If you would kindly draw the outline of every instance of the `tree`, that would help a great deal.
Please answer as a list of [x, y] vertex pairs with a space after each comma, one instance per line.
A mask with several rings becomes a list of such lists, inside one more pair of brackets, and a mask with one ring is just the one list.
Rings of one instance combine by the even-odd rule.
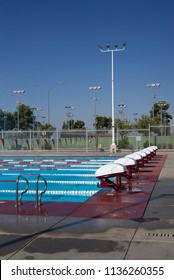
[[119, 129], [127, 129], [131, 128], [132, 125], [131, 124], [129, 120], [127, 119], [121, 120], [123, 119], [117, 118], [115, 120], [115, 126]]
[[170, 104], [165, 101], [160, 101], [156, 103], [155, 103], [151, 110], [150, 111], [150, 117], [152, 121], [153, 119], [153, 124], [156, 125], [157, 125], [161, 124], [165, 126], [165, 125], [169, 125], [172, 118], [172, 116], [166, 111], [170, 108]]
[[158, 126], [162, 124], [163, 126], [171, 124], [170, 123], [171, 118], [172, 120], [172, 116], [166, 111], [170, 108], [170, 104], [165, 101], [161, 101], [156, 103], [155, 103], [149, 113], [149, 116], [144, 114], [138, 120], [135, 126], [135, 128], [139, 128], [146, 129], [149, 127], [149, 124], [153, 126]]
[[55, 131], [56, 129], [56, 127], [55, 127], [50, 124], [46, 123], [47, 124], [41, 124], [39, 121], [38, 126], [41, 131], [45, 131], [43, 130], [48, 131]]
[[69, 130], [73, 129], [73, 128], [75, 121], [72, 119], [68, 120], [66, 123], [64, 120], [62, 127], [62, 129], [71, 129]]
[[142, 117], [138, 119], [136, 126], [136, 128], [143, 129], [148, 129], [150, 122], [150, 117], [144, 114], [141, 116]]
[[129, 134], [128, 129], [132, 128], [131, 127], [131, 124], [129, 120], [127, 119], [121, 120], [123, 119], [117, 118], [115, 120], [115, 125], [119, 131], [119, 133], [118, 148], [120, 149], [124, 148], [129, 147], [129, 143], [128, 134]]
[[33, 112], [31, 108], [30, 107], [23, 104], [19, 104], [21, 105], [18, 105], [17, 109], [18, 110], [13, 113], [13, 117], [15, 122], [15, 126], [17, 129], [18, 125], [18, 120], [19, 122], [19, 126], [20, 130], [29, 130], [33, 128], [33, 124], [35, 120], [35, 115], [34, 117]]
[[64, 130], [71, 129], [85, 129], [85, 123], [83, 121], [79, 120], [75, 121], [72, 119], [70, 121], [69, 119], [66, 123], [64, 120], [62, 127], [62, 129], [66, 129]]
[[64, 121], [62, 127], [62, 129], [66, 129], [64, 130], [68, 129], [68, 123]]
[[0, 129], [3, 130], [11, 130], [14, 128], [14, 124], [15, 122], [14, 121], [13, 114], [9, 112], [5, 112], [4, 110], [0, 109]]
[[97, 116], [96, 119], [96, 129], [110, 129], [112, 125], [112, 121], [111, 117], [107, 118], [109, 117], [103, 116]]
[[73, 129], [85, 129], [85, 122], [80, 120], [76, 120], [78, 121], [75, 121], [73, 125]]

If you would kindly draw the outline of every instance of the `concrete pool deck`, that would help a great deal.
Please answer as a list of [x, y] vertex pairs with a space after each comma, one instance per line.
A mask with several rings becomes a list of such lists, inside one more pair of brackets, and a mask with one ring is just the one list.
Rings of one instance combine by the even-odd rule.
[[[91, 198], [87, 203], [73, 205], [51, 204], [51, 208], [47, 205], [43, 205], [41, 212], [36, 215], [36, 209], [29, 207], [26, 205], [21, 209], [22, 213], [15, 214], [15, 208], [9, 203], [5, 208], [0, 205], [0, 259], [19, 260], [50, 259], [67, 259], [71, 260], [76, 259], [96, 259], [111, 260], [160, 259], [165, 260], [174, 259], [174, 252], [173, 248], [174, 244], [174, 152], [162, 152], [158, 151], [157, 156], [148, 163], [143, 171], [133, 184], [136, 188], [141, 186], [142, 192], [135, 192], [128, 196], [125, 193], [119, 194], [104, 191]], [[2, 208], [7, 210], [2, 213]], [[31, 212], [27, 212], [29, 208]]]

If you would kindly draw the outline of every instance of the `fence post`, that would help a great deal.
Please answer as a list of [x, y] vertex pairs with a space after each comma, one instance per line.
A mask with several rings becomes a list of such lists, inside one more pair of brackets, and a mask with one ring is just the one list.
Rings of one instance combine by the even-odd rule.
[[[2, 140], [3, 138], [4, 140], [3, 128], [2, 131]], [[2, 150], [4, 150], [3, 140], [2, 141]]]
[[86, 126], [86, 152], [88, 152], [88, 130]]
[[117, 141], [116, 142], [116, 146], [117, 144], [116, 151], [118, 148], [118, 126], [116, 129], [116, 134], [117, 132], [116, 137]]
[[59, 132], [57, 128], [56, 132], [57, 142], [57, 153], [59, 149]]
[[29, 140], [30, 146], [30, 153], [32, 148], [31, 146], [32, 144], [31, 137], [31, 128], [29, 132], [29, 138], [30, 136]]
[[149, 147], [151, 144], [150, 145], [151, 142], [151, 126], [149, 122]]

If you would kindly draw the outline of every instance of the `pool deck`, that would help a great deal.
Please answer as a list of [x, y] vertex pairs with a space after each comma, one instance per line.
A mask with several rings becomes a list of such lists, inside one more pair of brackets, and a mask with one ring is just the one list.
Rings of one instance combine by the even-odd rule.
[[5, 202], [0, 201], [0, 259], [9, 260], [39, 260], [44, 259], [53, 260], [75, 260], [79, 259], [83, 260], [87, 259], [92, 260], [135, 260], [148, 259], [174, 260], [174, 252], [173, 248], [174, 244], [174, 152], [158, 151], [156, 156], [141, 169], [139, 173], [133, 176], [132, 184], [128, 184], [131, 191], [123, 191], [117, 194], [111, 190], [102, 190], [88, 200], [84, 203], [44, 203], [40, 208], [36, 209], [33, 203], [26, 203], [20, 208], [14, 208], [14, 202]]

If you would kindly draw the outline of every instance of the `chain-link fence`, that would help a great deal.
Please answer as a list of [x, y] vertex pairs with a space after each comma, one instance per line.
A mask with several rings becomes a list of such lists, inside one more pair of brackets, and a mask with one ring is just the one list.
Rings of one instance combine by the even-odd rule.
[[[59, 151], [67, 149], [75, 150], [79, 150], [87, 152], [90, 151], [109, 151], [112, 140], [112, 130], [91, 130], [87, 129], [83, 130], [41, 131], [0, 131], [0, 150], [50, 150]], [[148, 129], [115, 129], [115, 135], [117, 150], [127, 149], [131, 150], [138, 149], [152, 145], [156, 145], [160, 148], [167, 148], [174, 149], [174, 127], [162, 126], [149, 126]]]
[[150, 133], [151, 137], [150, 140], [153, 144], [158, 146], [159, 148], [163, 148], [163, 149], [167, 148], [171, 149], [174, 148], [174, 126], [151, 126], [150, 129]]
[[123, 148], [132, 149], [140, 149], [147, 146], [154, 145], [158, 146], [158, 148], [166, 148], [170, 149], [174, 148], [174, 127], [170, 126], [149, 126], [149, 128], [147, 129], [129, 129], [121, 130], [117, 129], [117, 144], [118, 148], [123, 149]]

